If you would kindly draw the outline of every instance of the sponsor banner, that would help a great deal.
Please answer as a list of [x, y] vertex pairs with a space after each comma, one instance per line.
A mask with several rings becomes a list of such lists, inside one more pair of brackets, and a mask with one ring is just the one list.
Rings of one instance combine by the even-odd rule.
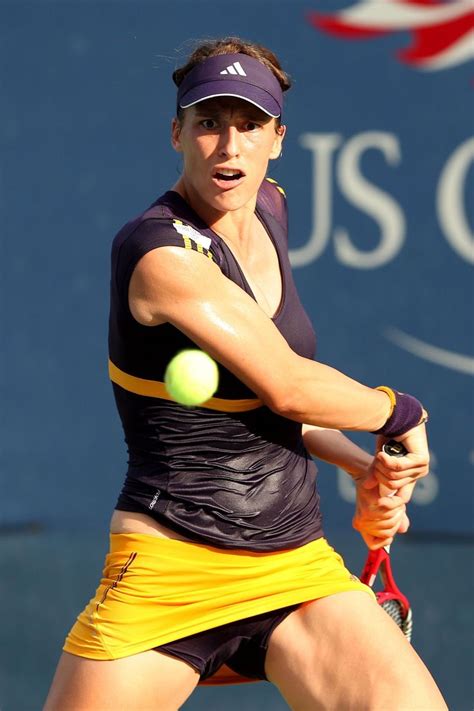
[[[106, 341], [110, 243], [117, 229], [176, 181], [181, 161], [169, 146], [169, 127], [176, 100], [170, 74], [190, 47], [187, 39], [235, 34], [264, 43], [276, 51], [295, 82], [286, 99], [284, 120], [288, 127], [283, 157], [272, 164], [270, 174], [284, 187], [289, 199], [291, 258], [302, 299], [318, 332], [318, 358], [370, 385], [387, 384], [419, 396], [430, 413], [431, 475], [416, 489], [411, 514], [413, 531], [471, 534], [474, 455], [472, 378], [474, 373], [472, 265], [474, 261], [474, 169], [473, 18], [472, 0], [280, 0], [226, 4], [225, 17], [219, 0], [160, 2], [4, 2], [0, 9], [2, 32], [0, 59], [4, 100], [0, 120], [0, 212], [4, 228], [0, 301], [2, 328], [2, 397], [7, 413], [1, 437], [2, 453], [0, 523], [26, 520], [77, 521], [109, 517], [126, 468], [126, 454], [108, 383]], [[319, 472], [327, 526], [350, 526], [354, 492], [346, 475], [324, 465]], [[371, 436], [355, 436], [367, 449], [372, 446]], [[66, 491], [66, 503], [58, 504], [58, 491]], [[166, 13], [166, 33], [157, 31]], [[240, 74], [238, 63], [226, 69]]]

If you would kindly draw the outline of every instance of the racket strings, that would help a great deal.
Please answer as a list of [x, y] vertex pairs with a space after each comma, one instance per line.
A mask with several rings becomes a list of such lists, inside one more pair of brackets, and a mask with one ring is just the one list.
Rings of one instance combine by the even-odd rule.
[[394, 599], [379, 601], [381, 607], [394, 621], [401, 630], [409, 642], [411, 641], [413, 625], [412, 613], [410, 608], [406, 616], [403, 615], [403, 607], [400, 601]]

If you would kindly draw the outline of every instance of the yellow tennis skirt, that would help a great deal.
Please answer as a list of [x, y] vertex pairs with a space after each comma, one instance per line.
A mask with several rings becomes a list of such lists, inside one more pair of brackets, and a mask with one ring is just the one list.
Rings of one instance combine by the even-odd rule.
[[94, 597], [78, 617], [65, 642], [64, 650], [72, 654], [96, 660], [110, 660], [132, 655], [207, 629], [288, 606], [346, 591], [362, 590], [373, 596], [373, 592], [346, 569], [342, 559], [322, 538], [295, 549], [266, 553], [218, 549], [210, 546], [140, 534], [111, 534], [110, 552], [107, 556], [102, 579]]

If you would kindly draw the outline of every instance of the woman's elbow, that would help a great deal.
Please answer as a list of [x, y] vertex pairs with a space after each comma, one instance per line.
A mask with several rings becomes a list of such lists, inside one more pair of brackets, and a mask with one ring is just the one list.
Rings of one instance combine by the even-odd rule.
[[303, 397], [298, 391], [298, 387], [286, 383], [274, 388], [263, 396], [264, 403], [275, 413], [292, 420], [304, 422], [305, 411], [302, 407]]

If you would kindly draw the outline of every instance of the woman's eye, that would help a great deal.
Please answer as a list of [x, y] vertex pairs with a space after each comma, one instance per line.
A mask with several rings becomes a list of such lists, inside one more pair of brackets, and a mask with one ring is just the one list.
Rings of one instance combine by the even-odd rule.
[[260, 125], [252, 121], [248, 121], [245, 126], [245, 130], [248, 131], [254, 131], [258, 129]]
[[201, 124], [204, 128], [209, 130], [212, 129], [216, 128], [217, 125], [215, 120], [213, 119], [204, 119], [201, 123]]

